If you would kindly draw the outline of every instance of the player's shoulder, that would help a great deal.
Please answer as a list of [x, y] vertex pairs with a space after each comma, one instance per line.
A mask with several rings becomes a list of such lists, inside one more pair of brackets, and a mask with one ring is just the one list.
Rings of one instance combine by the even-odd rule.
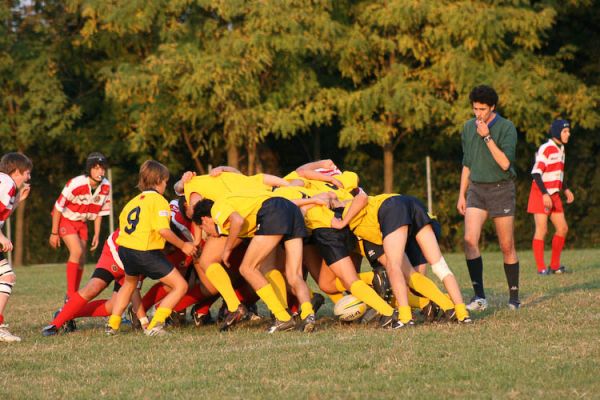
[[7, 192], [10, 194], [15, 194], [16, 192], [16, 186], [14, 180], [7, 174], [0, 172], [0, 191], [5, 193]]
[[87, 176], [82, 174], [78, 176], [74, 177], [67, 181], [66, 186], [72, 188], [74, 188], [89, 184]]

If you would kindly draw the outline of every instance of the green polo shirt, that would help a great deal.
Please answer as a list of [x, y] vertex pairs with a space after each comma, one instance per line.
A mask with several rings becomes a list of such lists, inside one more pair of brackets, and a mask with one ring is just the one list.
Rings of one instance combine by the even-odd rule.
[[490, 130], [490, 134], [496, 145], [500, 148], [510, 161], [510, 166], [507, 172], [502, 170], [493, 157], [482, 137], [478, 134], [474, 118], [466, 122], [462, 131], [463, 165], [470, 169], [470, 181], [478, 183], [491, 183], [514, 178], [516, 175], [513, 165], [515, 161], [516, 155], [517, 132], [515, 127], [512, 122], [496, 114], [496, 116], [488, 125]]

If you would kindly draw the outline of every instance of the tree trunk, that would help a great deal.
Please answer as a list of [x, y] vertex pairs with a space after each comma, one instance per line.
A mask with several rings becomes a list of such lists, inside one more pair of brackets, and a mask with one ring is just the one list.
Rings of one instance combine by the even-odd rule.
[[15, 211], [16, 215], [15, 222], [14, 261], [13, 262], [15, 267], [22, 266], [23, 264], [23, 258], [24, 246], [23, 248], [24, 224], [25, 208], [27, 200], [21, 202]]
[[255, 173], [256, 151], [256, 143], [252, 142], [250, 143], [249, 143], [247, 147], [248, 159], [248, 166], [247, 175], [254, 175]]
[[233, 144], [230, 144], [227, 149], [227, 165], [237, 169], [239, 169], [239, 152], [237, 146]]
[[393, 164], [394, 162], [393, 157], [393, 153], [394, 147], [392, 143], [388, 143], [383, 146], [383, 157], [384, 179], [384, 193], [393, 193]]
[[204, 167], [198, 158], [194, 147], [191, 141], [191, 139], [187, 132], [186, 128], [182, 128], [182, 134], [186, 145], [191, 155], [198, 173], [202, 174], [202, 175], [206, 174], [206, 171]]
[[321, 133], [318, 131], [316, 131], [314, 136], [313, 147], [313, 157], [314, 161], [322, 159], [321, 158]]

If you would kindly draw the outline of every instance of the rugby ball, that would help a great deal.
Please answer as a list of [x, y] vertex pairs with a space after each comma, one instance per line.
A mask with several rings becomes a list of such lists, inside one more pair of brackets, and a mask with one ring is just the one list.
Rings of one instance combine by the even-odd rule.
[[346, 295], [339, 301], [335, 304], [334, 309], [334, 313], [341, 321], [348, 322], [354, 321], [361, 318], [365, 313], [367, 308], [366, 304], [352, 295]]

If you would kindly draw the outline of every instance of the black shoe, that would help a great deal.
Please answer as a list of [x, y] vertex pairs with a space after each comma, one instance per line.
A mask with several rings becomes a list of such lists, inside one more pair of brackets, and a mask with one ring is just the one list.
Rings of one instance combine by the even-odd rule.
[[279, 332], [290, 331], [294, 329], [296, 325], [294, 318], [292, 318], [288, 321], [281, 321], [277, 319], [276, 319], [271, 327], [269, 327], [268, 332], [269, 333]]
[[306, 333], [314, 332], [316, 324], [316, 319], [315, 314], [309, 314], [305, 319], [301, 320], [299, 324], [297, 324], [296, 328], [297, 330]]
[[373, 269], [374, 275], [372, 284], [373, 288], [381, 298], [383, 298], [386, 302], [390, 301], [392, 294], [391, 285], [390, 285], [386, 270], [382, 267], [377, 267]]
[[71, 333], [76, 331], [77, 330], [77, 326], [76, 325], [75, 320], [70, 320], [66, 322], [63, 328], [64, 332], [67, 333]]
[[365, 313], [360, 320], [361, 324], [368, 324], [377, 320], [378, 317], [381, 317], [381, 314], [374, 309], [369, 307]]
[[405, 324], [404, 324], [398, 320], [398, 311], [394, 310], [393, 314], [390, 316], [381, 316], [379, 320], [380, 327], [384, 329], [397, 329], [401, 328], [405, 326]]
[[42, 331], [42, 335], [45, 337], [57, 335], [58, 333], [58, 328], [54, 325], [49, 325], [45, 327], [44, 327]]
[[133, 330], [142, 330], [142, 326], [141, 323], [136, 314], [133, 310], [133, 307], [130, 305], [127, 310], [127, 314], [129, 319], [131, 322], [131, 326]]
[[554, 270], [556, 269], [549, 268], [549, 273], [554, 274], [564, 274], [568, 272], [567, 268], [565, 266], [561, 265], [558, 269]]
[[223, 302], [217, 314], [217, 318], [216, 320], [218, 323], [223, 322], [229, 313], [225, 302]]
[[517, 300], [511, 300], [510, 302], [509, 300], [508, 306], [510, 310], [514, 310], [515, 311], [520, 309], [520, 302]]
[[435, 321], [438, 316], [440, 309], [438, 305], [432, 301], [430, 301], [421, 311], [425, 323], [431, 323]]
[[315, 314], [315, 316], [320, 308], [321, 308], [325, 301], [324, 296], [319, 293], [314, 293], [312, 298], [311, 299], [311, 303], [313, 310]]
[[229, 312], [224, 318], [222, 326], [220, 327], [220, 331], [225, 331], [238, 322], [244, 319], [248, 313], [246, 307], [242, 304], [240, 304], [237, 309], [233, 312]]
[[254, 304], [246, 304], [245, 306], [248, 312], [244, 320], [247, 320], [253, 322], [259, 321], [263, 319], [261, 315], [258, 313], [258, 309], [256, 303], [252, 303]]
[[173, 311], [172, 312], [165, 322], [165, 326], [177, 327], [185, 325], [187, 321], [186, 320], [185, 309], [183, 312], [179, 312]]
[[195, 305], [191, 308], [190, 313], [196, 327], [213, 324], [216, 322], [212, 319], [212, 317], [209, 310], [209, 314], [200, 314], [196, 312], [198, 307], [197, 303], [196, 305]]

